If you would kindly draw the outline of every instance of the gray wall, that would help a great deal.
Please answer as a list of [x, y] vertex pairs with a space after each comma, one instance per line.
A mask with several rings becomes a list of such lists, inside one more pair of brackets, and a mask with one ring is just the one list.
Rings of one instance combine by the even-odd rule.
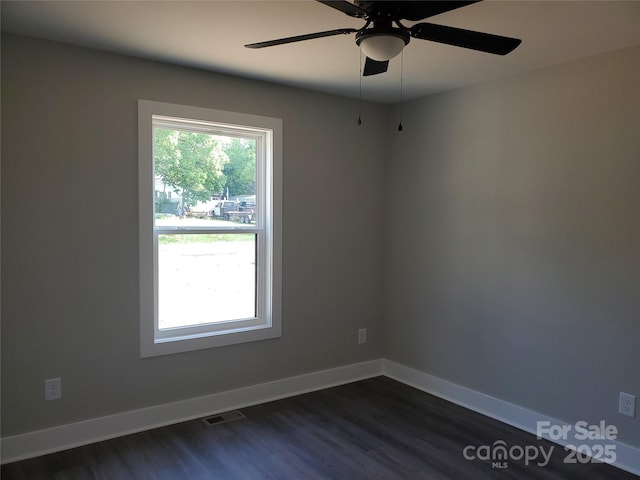
[[[382, 226], [380, 220], [387, 107], [366, 103], [367, 128], [356, 127], [358, 101], [8, 35], [2, 40], [2, 424], [4, 436], [201, 395], [381, 357], [379, 327], [381, 315]], [[283, 118], [284, 131], [283, 336], [279, 339], [148, 359], [139, 359], [137, 219], [137, 102], [139, 98]], [[44, 403], [44, 378], [63, 377], [63, 401]], [[357, 328], [368, 327], [368, 344], [357, 346]], [[357, 214], [344, 206], [352, 201], [357, 205]]]
[[[402, 135], [395, 132], [397, 113], [388, 125], [389, 107], [365, 103], [366, 128], [354, 126], [358, 101], [7, 35], [2, 42], [2, 378], [3, 436], [148, 406], [383, 356], [468, 387], [567, 421], [603, 419], [620, 427], [621, 440], [640, 447], [639, 421], [616, 415], [618, 391], [640, 394], [640, 251], [640, 147], [639, 48], [629, 49], [521, 76], [405, 103]], [[137, 98], [281, 117], [284, 121], [283, 335], [280, 339], [148, 359], [138, 358], [137, 182]], [[43, 402], [43, 379], [63, 376], [63, 402]], [[369, 344], [356, 346], [356, 329], [369, 328]], [[343, 205], [357, 204], [357, 216]]]
[[640, 447], [640, 415], [634, 420], [617, 414], [619, 391], [640, 395], [640, 60], [640, 46], [513, 78], [433, 96], [404, 105], [404, 133], [393, 136], [389, 178], [388, 229], [386, 239], [385, 357], [490, 395], [569, 422], [604, 420], [619, 427], [621, 441]]

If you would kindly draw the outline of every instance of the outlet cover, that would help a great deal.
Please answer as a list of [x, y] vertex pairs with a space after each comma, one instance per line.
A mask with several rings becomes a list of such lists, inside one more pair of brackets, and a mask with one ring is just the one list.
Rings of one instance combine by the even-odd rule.
[[634, 418], [635, 416], [635, 408], [636, 396], [622, 392], [620, 392], [619, 403], [619, 414]]
[[45, 400], [48, 401], [57, 400], [62, 398], [61, 378], [53, 378], [45, 380]]
[[366, 328], [362, 328], [358, 330], [358, 344], [362, 344], [366, 343], [367, 339], [366, 338]]

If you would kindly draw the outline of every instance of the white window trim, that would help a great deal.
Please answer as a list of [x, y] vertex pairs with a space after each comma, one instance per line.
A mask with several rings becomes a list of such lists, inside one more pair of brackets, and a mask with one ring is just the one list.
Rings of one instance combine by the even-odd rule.
[[[140, 290], [140, 357], [148, 357], [189, 351], [279, 337], [281, 332], [282, 183], [282, 119], [143, 100], [138, 101], [139, 149], [139, 258]], [[205, 326], [171, 330], [172, 334], [157, 329], [157, 236], [160, 229], [154, 229], [153, 116], [159, 117], [170, 126], [171, 118], [191, 119], [200, 131], [202, 126], [198, 121], [215, 124], [215, 133], [224, 135], [242, 130], [244, 134], [258, 138], [258, 148], [263, 148], [267, 158], [265, 162], [258, 162], [257, 180], [267, 177], [265, 182], [257, 181], [257, 186], [266, 185], [266, 190], [255, 192], [262, 199], [263, 214], [258, 216], [265, 223], [256, 227], [240, 225], [229, 229], [229, 233], [254, 233], [261, 228], [266, 234], [259, 235], [258, 256], [258, 320], [215, 324]], [[162, 231], [179, 231], [186, 234], [196, 232], [187, 228], [175, 227], [162, 227]], [[225, 233], [219, 229], [215, 230], [219, 233]], [[184, 129], [182, 121], [179, 128]]]

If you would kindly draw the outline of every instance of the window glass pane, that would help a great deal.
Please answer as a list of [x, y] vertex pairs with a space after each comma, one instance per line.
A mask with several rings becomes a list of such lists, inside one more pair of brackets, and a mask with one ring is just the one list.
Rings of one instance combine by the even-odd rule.
[[256, 317], [256, 234], [163, 234], [158, 236], [158, 275], [159, 329], [165, 329]]
[[240, 138], [159, 127], [154, 127], [154, 182], [155, 226], [231, 226], [255, 223], [256, 201], [256, 140], [248, 138]]

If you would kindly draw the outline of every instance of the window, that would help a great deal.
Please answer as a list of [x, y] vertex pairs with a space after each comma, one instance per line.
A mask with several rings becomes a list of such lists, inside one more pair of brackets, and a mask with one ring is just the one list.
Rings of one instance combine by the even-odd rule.
[[281, 220], [282, 124], [280, 119], [139, 100], [139, 197], [140, 311], [141, 356], [146, 357], [278, 337], [281, 329]]

